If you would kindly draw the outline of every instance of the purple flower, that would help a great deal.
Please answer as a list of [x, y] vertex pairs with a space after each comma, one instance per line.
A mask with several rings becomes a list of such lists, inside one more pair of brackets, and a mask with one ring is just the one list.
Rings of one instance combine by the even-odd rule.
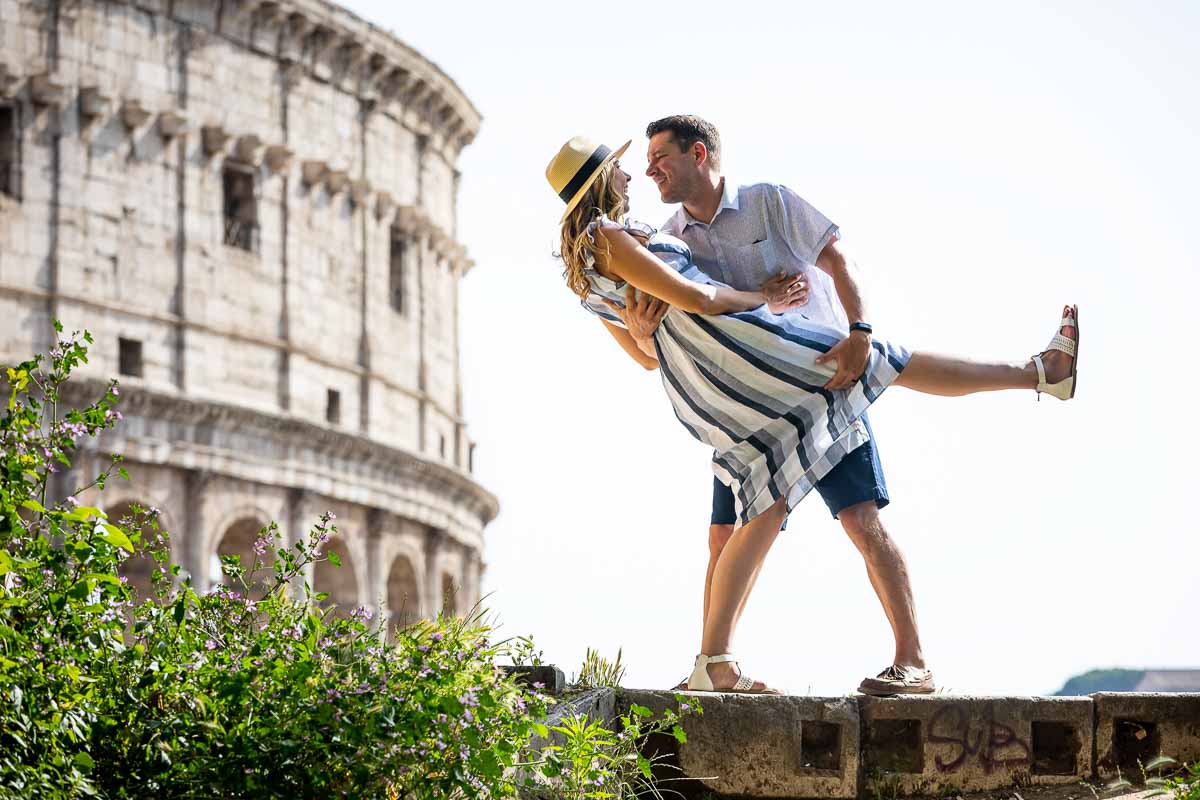
[[210, 638], [205, 641], [205, 648], [210, 651], [218, 648], [218, 643], [214, 639]]

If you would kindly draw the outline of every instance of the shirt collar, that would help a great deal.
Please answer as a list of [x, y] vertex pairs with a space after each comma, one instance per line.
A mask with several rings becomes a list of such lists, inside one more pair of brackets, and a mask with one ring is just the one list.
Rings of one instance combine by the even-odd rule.
[[[739, 210], [739, 194], [736, 184], [723, 175], [722, 180], [722, 194], [721, 201], [710, 224], [714, 223], [723, 210], [730, 209], [735, 211]], [[682, 205], [679, 210], [683, 221], [683, 227], [694, 224], [705, 224], [691, 216]]]

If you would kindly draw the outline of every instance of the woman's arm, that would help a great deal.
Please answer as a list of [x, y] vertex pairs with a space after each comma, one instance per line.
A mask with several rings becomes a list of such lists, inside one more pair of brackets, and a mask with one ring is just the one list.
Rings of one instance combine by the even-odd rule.
[[601, 322], [625, 352], [641, 366], [647, 370], [654, 370], [658, 368], [657, 358], [649, 355], [642, 350], [639, 345], [626, 330], [607, 321], [602, 319]]
[[609, 245], [609, 257], [605, 267], [636, 288], [687, 312], [711, 315], [747, 310], [761, 305], [766, 301], [760, 292], [746, 292], [694, 282], [685, 278], [638, 244], [633, 237], [617, 226], [600, 226], [599, 231]]

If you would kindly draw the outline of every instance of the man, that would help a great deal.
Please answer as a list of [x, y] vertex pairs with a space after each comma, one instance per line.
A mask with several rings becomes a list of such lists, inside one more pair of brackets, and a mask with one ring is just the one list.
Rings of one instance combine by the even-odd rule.
[[[698, 267], [713, 278], [742, 291], [764, 290], [773, 313], [797, 313], [845, 331], [848, 335], [819, 361], [836, 362], [836, 373], [825, 388], [846, 389], [860, 377], [867, 363], [872, 333], [854, 270], [839, 244], [838, 227], [788, 188], [768, 183], [737, 187], [720, 174], [720, 140], [717, 128], [699, 117], [679, 114], [652, 122], [645, 132], [649, 139], [647, 176], [656, 182], [663, 202], [683, 204], [662, 229], [688, 243]], [[883, 525], [878, 512], [890, 502], [874, 438], [850, 453], [815, 487], [864, 558], [868, 576], [892, 628], [895, 641], [893, 663], [876, 676], [863, 679], [858, 691], [875, 695], [933, 693], [933, 679], [924, 662], [905, 560]], [[707, 619], [713, 571], [734, 529], [733, 492], [714, 478], [712, 519], [709, 531], [710, 558], [705, 582], [704, 615]], [[650, 297], [632, 297], [622, 316], [641, 353], [632, 355], [646, 367], [655, 355], [651, 338], [666, 307]], [[865, 415], [859, 423], [871, 434]]]

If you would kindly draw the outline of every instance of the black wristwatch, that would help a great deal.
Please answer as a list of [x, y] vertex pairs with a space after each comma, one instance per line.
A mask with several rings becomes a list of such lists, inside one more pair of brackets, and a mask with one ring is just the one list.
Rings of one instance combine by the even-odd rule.
[[849, 332], [861, 331], [865, 333], [869, 336], [871, 336], [873, 332], [873, 328], [871, 324], [861, 321], [856, 321], [856, 322], [849, 324]]

